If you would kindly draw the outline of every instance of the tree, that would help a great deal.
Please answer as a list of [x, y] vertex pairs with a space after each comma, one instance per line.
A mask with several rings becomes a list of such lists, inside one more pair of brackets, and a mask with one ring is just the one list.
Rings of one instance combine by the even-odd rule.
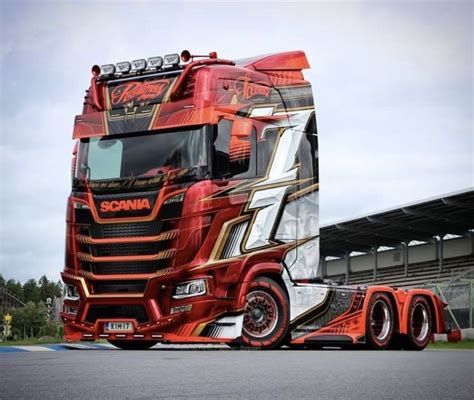
[[22, 332], [30, 337], [34, 337], [38, 335], [41, 329], [48, 321], [48, 311], [45, 305], [41, 303], [36, 304], [30, 300], [25, 307], [12, 310], [12, 328], [17, 332]]
[[58, 323], [53, 321], [47, 321], [41, 328], [39, 332], [39, 337], [47, 336], [57, 338], [61, 336], [62, 336], [61, 324]]
[[38, 281], [39, 285], [41, 301], [46, 302], [48, 298], [54, 299], [56, 297], [60, 297], [62, 290], [62, 286], [60, 282], [55, 283], [51, 281], [49, 281], [45, 274]]
[[29, 279], [23, 286], [23, 290], [25, 302], [29, 302], [38, 303], [41, 301], [41, 294], [40, 289], [37, 284], [36, 280], [32, 279]]
[[6, 280], [4, 279], [2, 274], [0, 272], [0, 288], [5, 287], [6, 283]]

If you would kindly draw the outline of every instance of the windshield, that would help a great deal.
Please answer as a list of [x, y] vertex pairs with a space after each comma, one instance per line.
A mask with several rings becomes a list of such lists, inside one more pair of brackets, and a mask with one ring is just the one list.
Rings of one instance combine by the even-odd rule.
[[112, 180], [127, 179], [131, 177], [138, 178], [147, 178], [169, 173], [182, 169], [195, 170], [199, 176], [207, 176], [208, 166], [209, 130], [204, 127], [199, 129], [161, 133], [147, 133], [142, 135], [124, 136], [110, 136], [84, 139], [80, 141], [78, 153], [78, 164], [76, 170], [76, 178], [81, 179], [87, 178], [92, 181], [99, 180]]

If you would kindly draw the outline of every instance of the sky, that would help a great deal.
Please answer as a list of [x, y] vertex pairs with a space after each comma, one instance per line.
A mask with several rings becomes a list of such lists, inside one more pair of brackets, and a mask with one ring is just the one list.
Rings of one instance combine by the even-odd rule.
[[474, 186], [473, 139], [473, 7], [472, 1], [280, 2], [188, 2], [36, 1], [0, 0], [0, 271], [4, 277], [23, 281], [44, 275], [57, 280], [64, 263], [65, 208], [70, 186], [73, 117], [81, 113], [84, 90], [89, 86], [91, 66], [190, 50], [198, 54], [216, 50], [221, 58], [235, 59], [288, 50], [305, 50], [311, 67], [304, 75], [313, 85], [319, 134], [320, 162], [320, 211], [322, 224], [342, 220]]

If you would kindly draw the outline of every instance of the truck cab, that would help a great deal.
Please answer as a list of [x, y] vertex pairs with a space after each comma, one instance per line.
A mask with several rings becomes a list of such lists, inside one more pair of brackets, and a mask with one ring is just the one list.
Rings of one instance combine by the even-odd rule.
[[[340, 318], [355, 325], [343, 335], [333, 335], [330, 341], [344, 340], [353, 344], [366, 342], [365, 310], [369, 305], [365, 288], [343, 287], [318, 281], [319, 249], [319, 212], [318, 138], [311, 85], [303, 77], [303, 70], [310, 67], [303, 51], [295, 51], [233, 61], [219, 58], [215, 52], [205, 56], [194, 56], [186, 51], [177, 54], [92, 67], [91, 87], [86, 92], [82, 114], [75, 117], [73, 137], [75, 141], [72, 163], [72, 191], [68, 200], [65, 268], [62, 274], [67, 290], [62, 316], [67, 340], [106, 339], [121, 348], [147, 348], [158, 342], [193, 343], [224, 343], [272, 349], [282, 345], [311, 343], [336, 332]], [[395, 334], [397, 329], [398, 295], [392, 290], [387, 298], [393, 299], [392, 319], [387, 329]], [[439, 304], [430, 296], [432, 322]], [[383, 319], [386, 309], [379, 307], [373, 312]]]

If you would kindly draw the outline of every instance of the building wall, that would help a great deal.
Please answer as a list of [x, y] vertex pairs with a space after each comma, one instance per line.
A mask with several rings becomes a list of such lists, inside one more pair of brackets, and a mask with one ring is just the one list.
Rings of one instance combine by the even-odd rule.
[[[455, 239], [444, 240], [444, 259], [474, 254], [474, 238], [453, 238]], [[431, 261], [437, 261], [437, 243], [429, 243], [409, 247], [409, 264]], [[401, 248], [395, 250], [379, 251], [378, 256], [378, 268], [384, 268], [404, 265], [404, 250]], [[373, 270], [374, 264], [374, 254], [364, 254], [351, 257], [351, 271], [356, 272], [369, 270]], [[328, 276], [345, 274], [346, 270], [346, 259], [337, 259], [335, 260], [328, 260], [326, 270]]]

